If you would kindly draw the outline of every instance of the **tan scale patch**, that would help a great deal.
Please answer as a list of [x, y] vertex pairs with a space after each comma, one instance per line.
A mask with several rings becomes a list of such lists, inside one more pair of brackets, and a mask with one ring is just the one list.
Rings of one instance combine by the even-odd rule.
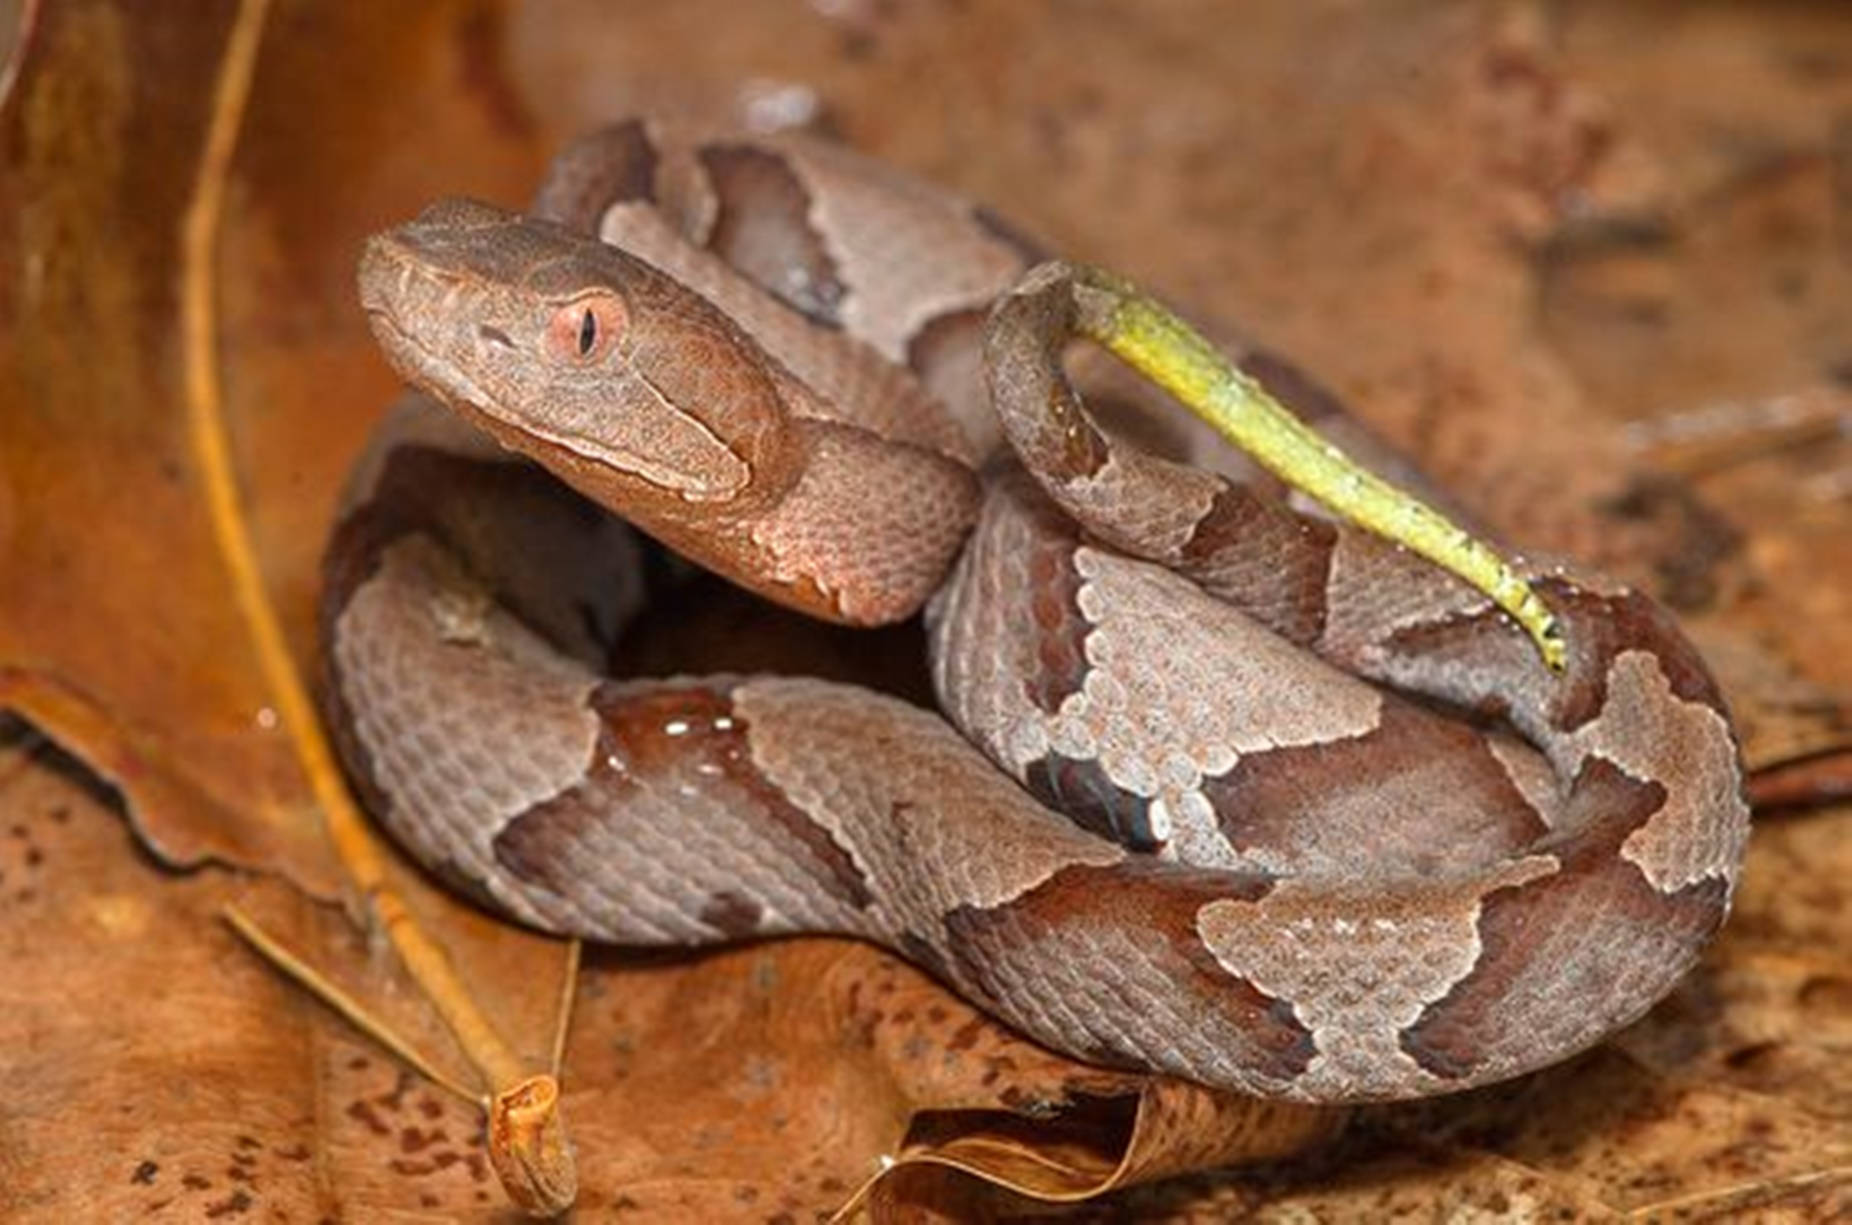
[[1080, 609], [1096, 627], [1085, 643], [1090, 666], [1080, 692], [1069, 698], [1049, 729], [1049, 746], [1070, 757], [1095, 757], [1115, 785], [1155, 798], [1149, 813], [1154, 835], [1168, 842], [1167, 856], [1207, 866], [1238, 866], [1248, 861], [1232, 855], [1211, 808], [1198, 792], [1205, 776], [1225, 774], [1245, 754], [1290, 745], [1326, 743], [1365, 734], [1379, 726], [1382, 699], [1376, 691], [1305, 656], [1242, 614], [1161, 568], [1085, 547], [1074, 556], [1082, 581]]
[[1220, 836], [1207, 805], [1187, 801], [1206, 775], [1225, 774], [1242, 755], [1285, 746], [1318, 744], [1365, 735], [1379, 725], [1382, 703], [1379, 692], [1290, 646], [1244, 615], [1162, 568], [1083, 546], [1074, 555], [1082, 582], [1077, 602], [1094, 629], [1084, 642], [1090, 670], [1049, 726], [1049, 747], [1071, 758], [1096, 758], [1115, 785], [1162, 801], [1152, 815], [1170, 828], [1158, 832], [1193, 847], [1192, 858], [1217, 863]]
[[1222, 484], [1220, 477], [1175, 465], [1121, 444], [1111, 445], [1105, 463], [1093, 475], [1068, 482], [1053, 492], [1064, 507], [1099, 536], [1148, 557], [1169, 558], [1180, 556], [1213, 506]]
[[944, 912], [959, 905], [987, 908], [1012, 900], [1074, 864], [1107, 866], [1125, 858], [1122, 848], [1076, 829], [1047, 811], [1001, 773], [939, 717], [893, 699], [819, 681], [769, 678], [747, 682], [734, 691], [735, 708], [750, 724], [753, 763], [765, 777], [851, 854], [877, 896], [892, 904], [912, 929], [938, 931]]
[[1307, 1098], [1373, 1098], [1431, 1092], [1445, 1083], [1418, 1065], [1400, 1048], [1400, 1033], [1472, 971], [1482, 951], [1477, 932], [1481, 897], [1496, 889], [1520, 885], [1558, 870], [1554, 857], [1532, 856], [1505, 864], [1484, 878], [1446, 886], [1412, 888], [1397, 894], [1334, 895], [1328, 886], [1288, 880], [1259, 902], [1215, 901], [1197, 911], [1197, 930], [1221, 967], [1267, 994], [1291, 1002], [1299, 1022], [1312, 1032], [1318, 1052], [1293, 1087], [1293, 1096]]
[[1617, 655], [1609, 669], [1607, 699], [1599, 718], [1577, 730], [1572, 741], [1582, 755], [1597, 754], [1637, 779], [1658, 782], [1667, 792], [1663, 805], [1622, 843], [1621, 852], [1661, 892], [1674, 892], [1704, 879], [1732, 879], [1748, 832], [1749, 815], [1734, 767], [1736, 752], [1727, 723], [1714, 709], [1701, 703], [1683, 701], [1673, 693], [1655, 655], [1642, 649]]
[[1210, 802], [1200, 789], [1200, 778], [1188, 784], [1168, 786], [1153, 802], [1147, 815], [1155, 837], [1166, 839], [1163, 857], [1200, 866], [1275, 873], [1285, 866], [1279, 857], [1267, 853], [1239, 850], [1231, 845]]
[[976, 223], [965, 201], [840, 147], [794, 134], [767, 137], [763, 143], [778, 148], [810, 196], [812, 228], [821, 236], [849, 292], [839, 307], [845, 328], [868, 341], [889, 360], [904, 366], [910, 340], [928, 320], [961, 309], [984, 309], [1014, 281], [1024, 268], [1019, 254]]

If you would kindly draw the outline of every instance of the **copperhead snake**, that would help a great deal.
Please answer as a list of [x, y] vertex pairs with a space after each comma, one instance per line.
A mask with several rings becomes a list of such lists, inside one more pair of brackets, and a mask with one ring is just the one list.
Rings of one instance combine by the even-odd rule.
[[[453, 199], [370, 241], [359, 274], [364, 309], [387, 358], [418, 390], [382, 426], [358, 468], [326, 560], [322, 623], [329, 717], [356, 788], [397, 839], [448, 881], [525, 924], [622, 944], [691, 945], [797, 931], [849, 933], [893, 948], [1009, 1024], [1074, 1057], [1306, 1102], [1403, 1098], [1475, 1087], [1564, 1059], [1638, 1017], [1686, 972], [1726, 914], [1748, 827], [1735, 738], [1716, 685], [1668, 616], [1643, 596], [1558, 563], [1523, 566], [1561, 627], [1568, 657], [1559, 676], [1479, 590], [1319, 508], [1233, 455], [1215, 471], [1159, 457], [1098, 424], [1061, 362], [1089, 289], [979, 209], [831, 144], [798, 135], [718, 136], [634, 121], [598, 132], [561, 155], [527, 217]], [[925, 606], [941, 715], [843, 684], [766, 676], [608, 680], [605, 665], [637, 598], [622, 563], [635, 550], [624, 521], [770, 599], [852, 625], [895, 621]], [[1293, 366], [1251, 347], [1235, 353], [1248, 375], [1354, 453], [1419, 483]]]

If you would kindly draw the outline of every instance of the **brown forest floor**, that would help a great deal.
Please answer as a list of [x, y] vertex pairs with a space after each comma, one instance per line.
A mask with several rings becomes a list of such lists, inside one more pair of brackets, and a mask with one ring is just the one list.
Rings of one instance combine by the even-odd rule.
[[[124, 0], [0, 2], [0, 30], [30, 22], [0, 96], [0, 702], [31, 717], [0, 724], [0, 1218], [11, 1220], [491, 1221], [504, 1215], [474, 1108], [424, 1083], [254, 958], [217, 917], [235, 901], [369, 999], [449, 1067], [457, 1056], [384, 952], [330, 903], [345, 889], [227, 576], [223, 536], [206, 497], [201, 430], [223, 425], [262, 576], [298, 659], [308, 658], [316, 559], [342, 472], [394, 387], [353, 305], [358, 241], [443, 193], [520, 204], [549, 152], [589, 125], [645, 110], [722, 118], [811, 113], [847, 142], [976, 197], [1059, 250], [1112, 266], [1297, 358], [1504, 535], [1596, 562], [1656, 592], [1683, 614], [1729, 690], [1765, 794], [1779, 796], [1786, 763], [1852, 752], [1852, 9], [1832, 3], [906, 0], [342, 4], [276, 0], [229, 165], [215, 170], [204, 145], [237, 0], [173, 9]], [[588, 1219], [801, 1222], [828, 1216], [910, 1140], [1041, 1192], [1105, 1187], [1138, 1101], [1161, 1124], [1132, 1147], [1179, 1165], [1196, 1134], [1304, 1150], [1247, 1172], [1200, 1173], [1058, 1208], [931, 1166], [889, 1177], [863, 1206], [880, 1220], [1811, 1220], [1852, 1219], [1852, 809], [1764, 809], [1733, 921], [1696, 975], [1641, 1024], [1572, 1065], [1461, 1098], [1335, 1116], [1237, 1111], [1040, 1056], [903, 966], [858, 945], [809, 939], [691, 958], [593, 956], [580, 984], [564, 1079]], [[448, 940], [521, 1055], [544, 1063], [560, 952], [404, 882], [416, 911]], [[729, 607], [653, 648], [667, 664], [714, 667], [737, 634]], [[225, 188], [214, 264], [180, 238], [202, 182]], [[184, 287], [208, 288], [213, 330], [187, 347]], [[1058, 1104], [1063, 1127], [1025, 1126], [1010, 1109]], [[222, 379], [222, 403], [201, 402], [198, 356]]]

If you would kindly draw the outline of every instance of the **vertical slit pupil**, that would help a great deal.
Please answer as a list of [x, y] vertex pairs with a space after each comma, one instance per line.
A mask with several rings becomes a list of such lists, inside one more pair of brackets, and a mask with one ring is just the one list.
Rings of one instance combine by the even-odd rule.
[[594, 312], [587, 308], [583, 312], [578, 334], [578, 348], [581, 356], [589, 355], [595, 343], [597, 335], [597, 324]]

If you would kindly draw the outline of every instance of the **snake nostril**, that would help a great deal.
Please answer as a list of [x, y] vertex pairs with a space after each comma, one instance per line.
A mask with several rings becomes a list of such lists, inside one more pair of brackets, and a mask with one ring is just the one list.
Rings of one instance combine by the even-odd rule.
[[480, 338], [499, 347], [513, 349], [514, 345], [511, 339], [504, 331], [489, 325], [479, 325], [477, 330]]

